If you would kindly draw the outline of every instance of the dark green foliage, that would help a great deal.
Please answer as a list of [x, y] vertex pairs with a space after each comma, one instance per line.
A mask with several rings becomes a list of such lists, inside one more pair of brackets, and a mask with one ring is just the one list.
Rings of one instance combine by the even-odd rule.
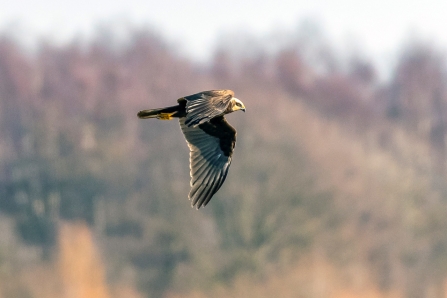
[[32, 215], [22, 219], [17, 220], [17, 228], [18, 232], [21, 237], [27, 244], [32, 245], [40, 245], [51, 246], [55, 244], [56, 238], [56, 230], [55, 223], [50, 221], [46, 218], [39, 217]]
[[103, 181], [87, 176], [78, 178], [74, 177], [69, 181], [64, 181], [60, 183], [60, 191], [61, 199], [59, 212], [62, 219], [73, 220], [79, 219], [84, 220], [91, 224], [94, 223], [95, 209], [95, 198], [104, 192], [105, 189]]
[[110, 237], [120, 237], [131, 236], [137, 238], [141, 238], [143, 235], [143, 228], [139, 222], [132, 220], [124, 220], [116, 224], [109, 224], [107, 225], [105, 230], [105, 234]]
[[139, 282], [140, 286], [145, 292], [150, 293], [156, 297], [162, 294], [171, 285], [174, 275], [176, 267], [182, 262], [188, 261], [189, 255], [187, 248], [182, 246], [182, 244], [179, 240], [180, 237], [165, 231], [160, 231], [154, 238], [152, 245], [146, 247], [141, 251], [133, 254], [130, 259], [133, 265], [140, 270], [141, 273]]

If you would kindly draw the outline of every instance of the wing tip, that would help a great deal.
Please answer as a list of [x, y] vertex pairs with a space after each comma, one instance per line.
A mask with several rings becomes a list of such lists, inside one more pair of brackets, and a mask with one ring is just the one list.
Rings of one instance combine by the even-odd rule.
[[195, 196], [192, 198], [191, 199], [189, 195], [188, 198], [192, 201], [191, 203], [191, 207], [194, 208], [195, 206], [196, 210], [198, 210], [202, 207], [204, 207], [206, 206], [205, 201], [206, 200], [200, 197], [202, 196]]
[[195, 200], [192, 199], [190, 195], [188, 195], [188, 198], [191, 202], [191, 208], [197, 207], [196, 208], [196, 210], [199, 210], [200, 209], [200, 205], [198, 204], [196, 203], [198, 203], [197, 200], [193, 199]]
[[191, 208], [194, 208], [195, 206], [196, 210], [199, 210], [201, 208], [202, 204], [196, 203], [191, 203]]

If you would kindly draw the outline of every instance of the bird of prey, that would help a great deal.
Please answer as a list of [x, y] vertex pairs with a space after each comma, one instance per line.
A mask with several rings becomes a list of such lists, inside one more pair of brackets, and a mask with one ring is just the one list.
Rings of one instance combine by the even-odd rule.
[[212, 197], [219, 189], [225, 180], [231, 162], [236, 140], [236, 131], [226, 120], [224, 115], [240, 110], [245, 111], [245, 106], [240, 100], [234, 97], [234, 92], [230, 90], [210, 90], [183, 97], [177, 100], [178, 105], [164, 108], [143, 110], [138, 113], [138, 117], [142, 119], [153, 118], [164, 120], [170, 120], [174, 118], [179, 118], [180, 126], [190, 150], [190, 183], [191, 189], [188, 197], [191, 201], [192, 206], [196, 205], [198, 210], [201, 206], [206, 206]]

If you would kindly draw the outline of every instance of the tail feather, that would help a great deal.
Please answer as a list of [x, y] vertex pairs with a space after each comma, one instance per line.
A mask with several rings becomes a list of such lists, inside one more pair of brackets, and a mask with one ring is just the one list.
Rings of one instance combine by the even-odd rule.
[[156, 109], [143, 110], [139, 112], [138, 112], [137, 116], [141, 119], [155, 118], [164, 120], [168, 120], [175, 116], [174, 114], [179, 111], [179, 106], [173, 106], [171, 107], [162, 108]]

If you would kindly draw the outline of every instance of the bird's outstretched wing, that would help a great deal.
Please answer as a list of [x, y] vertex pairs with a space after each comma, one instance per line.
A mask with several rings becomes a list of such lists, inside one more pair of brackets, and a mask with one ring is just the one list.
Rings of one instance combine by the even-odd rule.
[[197, 126], [187, 126], [185, 118], [180, 118], [180, 125], [190, 149], [190, 162], [191, 190], [189, 194], [189, 198], [192, 202], [192, 206], [197, 205], [197, 209], [207, 204], [215, 193], [217, 192], [225, 180], [232, 159], [232, 155], [236, 140], [236, 130], [227, 122], [223, 116], [219, 116]]
[[186, 101], [186, 119], [185, 124], [188, 126], [196, 126], [203, 123], [210, 121], [210, 119], [222, 114], [225, 110], [234, 96], [234, 92], [231, 90], [211, 90], [184, 97]]

